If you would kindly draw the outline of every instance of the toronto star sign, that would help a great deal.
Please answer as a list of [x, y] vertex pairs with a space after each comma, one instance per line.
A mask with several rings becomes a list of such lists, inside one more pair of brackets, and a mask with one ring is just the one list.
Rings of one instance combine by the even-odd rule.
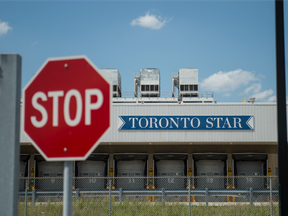
[[179, 130], [254, 130], [254, 116], [247, 115], [242, 115], [240, 116], [118, 116], [118, 130]]

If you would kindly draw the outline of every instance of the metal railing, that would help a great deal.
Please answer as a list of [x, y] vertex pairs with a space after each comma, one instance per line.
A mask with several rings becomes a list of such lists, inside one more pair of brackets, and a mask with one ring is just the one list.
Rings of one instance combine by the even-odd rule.
[[[173, 205], [183, 205], [187, 208], [180, 211], [188, 211], [187, 214], [191, 215], [191, 210], [192, 206], [230, 206], [232, 205], [236, 207], [249, 205], [255, 208], [258, 206], [268, 206], [271, 216], [274, 211], [277, 215], [278, 197], [278, 177], [251, 176], [239, 177], [222, 177], [216, 176], [194, 177], [180, 176], [158, 177], [154, 177], [154, 181], [150, 181], [150, 177], [132, 177], [120, 177], [111, 178], [103, 177], [77, 177], [73, 178], [73, 190], [72, 194], [74, 202], [74, 207], [79, 202], [100, 202], [104, 211], [108, 207], [110, 216], [112, 211], [117, 211], [118, 205], [127, 201], [132, 205], [131, 202], [140, 204], [143, 203], [161, 203], [162, 207]], [[19, 196], [19, 206], [24, 207], [25, 215], [27, 215], [27, 210], [33, 212], [28, 209], [38, 208], [40, 203], [45, 212], [48, 203], [62, 203], [63, 195], [63, 178], [56, 177], [42, 178], [19, 178], [19, 185], [22, 186], [25, 181], [25, 187], [20, 187]], [[109, 200], [108, 206], [104, 204], [105, 200]], [[75, 207], [73, 211], [77, 212], [81, 211]], [[93, 209], [86, 209], [92, 213]]]

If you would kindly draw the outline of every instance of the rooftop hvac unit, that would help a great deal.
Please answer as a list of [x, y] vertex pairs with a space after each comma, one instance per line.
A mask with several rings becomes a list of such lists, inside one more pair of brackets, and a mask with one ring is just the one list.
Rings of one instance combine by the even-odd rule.
[[137, 98], [138, 94], [138, 85], [140, 88], [140, 97], [160, 97], [160, 70], [156, 68], [146, 68], [140, 70], [140, 75], [138, 76], [134, 75], [134, 83], [135, 87], [134, 90], [135, 92], [134, 93]]
[[179, 69], [177, 76], [173, 76], [172, 79], [172, 95], [174, 98], [174, 88], [176, 87], [178, 90], [178, 97], [197, 97], [199, 96], [198, 85], [198, 69], [192, 68], [181, 68], [183, 69]]
[[64, 163], [62, 162], [53, 162], [39, 161], [37, 163], [38, 177], [43, 177], [46, 179], [37, 179], [36, 184], [36, 189], [50, 191], [48, 190], [54, 191], [63, 190], [63, 179], [58, 177], [63, 177], [63, 167]]
[[[117, 161], [117, 177], [125, 177], [117, 179], [117, 188], [121, 188], [125, 190], [138, 190], [143, 189], [145, 185], [144, 181], [145, 161], [141, 160], [127, 160], [123, 161]], [[134, 178], [136, 177], [144, 177], [142, 178]]]
[[183, 189], [185, 186], [185, 182], [184, 175], [185, 165], [183, 160], [160, 160], [156, 162], [157, 172], [157, 176], [160, 177], [165, 177], [163, 178], [158, 178], [157, 181], [157, 188], [164, 188], [173, 190], [174, 189]]
[[[106, 162], [102, 161], [83, 161], [81, 162], [77, 162], [78, 173], [78, 177], [87, 177], [84, 179], [77, 179], [76, 187], [81, 189], [82, 190], [91, 190], [104, 189], [105, 187], [105, 178], [104, 180], [106, 167]], [[90, 177], [95, 177], [94, 178], [90, 178], [88, 177]], [[100, 178], [95, 178], [96, 177], [98, 177]]]
[[100, 71], [103, 76], [114, 86], [112, 88], [113, 92], [113, 97], [122, 97], [121, 76], [118, 69], [110, 69], [106, 68], [108, 69], [101, 69]]

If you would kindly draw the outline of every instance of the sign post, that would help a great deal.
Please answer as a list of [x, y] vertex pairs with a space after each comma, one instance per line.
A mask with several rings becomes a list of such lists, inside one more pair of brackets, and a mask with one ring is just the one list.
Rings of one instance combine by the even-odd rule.
[[20, 142], [19, 138], [20, 128], [20, 108], [21, 86], [21, 56], [17, 54], [0, 54], [0, 174], [0, 203], [1, 215], [5, 215], [14, 216], [18, 215], [18, 198], [19, 176], [19, 164]]
[[101, 74], [96, 66], [84, 55], [79, 57], [55, 58], [47, 60], [24, 89], [24, 131], [31, 140], [35, 147], [47, 161], [64, 161], [64, 180], [63, 215], [72, 215], [72, 161], [85, 160], [94, 150], [99, 144], [101, 139], [110, 127], [111, 117], [111, 87], [109, 83]]

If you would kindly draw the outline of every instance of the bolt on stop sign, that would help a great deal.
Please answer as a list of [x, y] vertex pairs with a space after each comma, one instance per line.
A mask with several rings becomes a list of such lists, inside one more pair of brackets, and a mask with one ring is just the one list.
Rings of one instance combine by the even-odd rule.
[[111, 87], [109, 83], [99, 72], [99, 70], [86, 56], [81, 57], [73, 57], [48, 59], [24, 89], [24, 130], [27, 136], [31, 139], [34, 146], [46, 160], [51, 161], [85, 160], [98, 145], [102, 136], [107, 132], [110, 127], [111, 99]]

